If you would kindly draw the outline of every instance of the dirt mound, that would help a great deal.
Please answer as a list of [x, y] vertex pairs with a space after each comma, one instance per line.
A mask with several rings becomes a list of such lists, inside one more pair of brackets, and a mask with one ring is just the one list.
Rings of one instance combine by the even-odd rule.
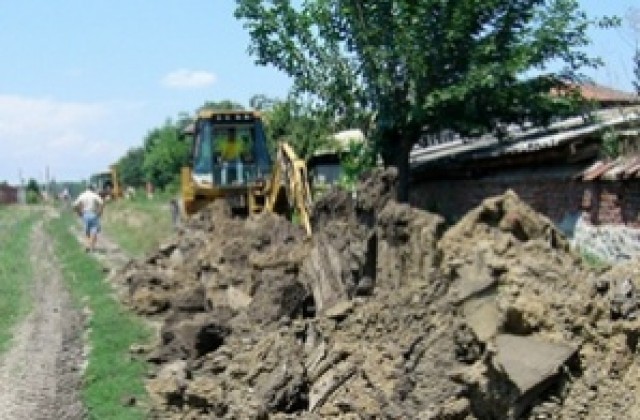
[[302, 229], [274, 215], [260, 215], [244, 220], [234, 219], [224, 204], [215, 203], [194, 218], [173, 239], [144, 261], [129, 265], [120, 275], [129, 288], [127, 301], [136, 312], [163, 320], [158, 345], [147, 358], [158, 367], [148, 385], [156, 418], [199, 418], [203, 416], [235, 418], [361, 418], [482, 419], [501, 418], [610, 418], [623, 413], [640, 413], [633, 397], [639, 371], [636, 359], [638, 295], [634, 267], [596, 274], [584, 267], [549, 220], [534, 212], [512, 192], [487, 200], [448, 231], [441, 217], [393, 201], [394, 171], [379, 171], [364, 180], [356, 196], [333, 190], [315, 204], [313, 239], [307, 239]]

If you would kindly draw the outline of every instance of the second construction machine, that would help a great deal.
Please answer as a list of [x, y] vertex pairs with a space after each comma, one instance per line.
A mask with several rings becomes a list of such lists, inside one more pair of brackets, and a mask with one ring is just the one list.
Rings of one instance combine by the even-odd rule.
[[89, 181], [96, 188], [96, 192], [104, 199], [111, 200], [123, 198], [123, 193], [118, 174], [117, 165], [111, 165], [108, 171], [102, 172], [92, 175]]
[[194, 214], [213, 200], [227, 200], [235, 214], [249, 215], [264, 212], [271, 212], [284, 215], [289, 218], [297, 219], [309, 235], [311, 234], [310, 216], [311, 198], [305, 162], [297, 156], [288, 143], [278, 143], [274, 161], [270, 155], [262, 120], [259, 112], [249, 111], [221, 111], [205, 109], [199, 111], [193, 124], [184, 131], [193, 136], [191, 162], [189, 166], [183, 168], [181, 175], [181, 192], [184, 212], [188, 215]]

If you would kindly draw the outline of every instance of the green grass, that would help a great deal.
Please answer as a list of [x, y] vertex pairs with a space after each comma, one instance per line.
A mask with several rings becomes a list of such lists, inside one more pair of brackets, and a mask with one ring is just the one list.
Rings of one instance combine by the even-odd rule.
[[31, 269], [29, 246], [32, 227], [39, 214], [31, 209], [15, 206], [0, 208], [0, 351], [5, 351], [10, 343], [13, 326], [26, 315], [31, 307], [31, 299], [29, 292], [32, 274]]
[[[98, 262], [86, 254], [70, 230], [75, 221], [70, 213], [66, 213], [49, 223], [47, 229], [55, 240], [57, 254], [63, 267], [63, 272], [76, 301], [88, 303], [92, 313], [89, 338], [91, 351], [85, 377], [83, 393], [84, 401], [89, 411], [91, 419], [114, 419], [123, 420], [144, 418], [144, 407], [146, 403], [146, 396], [143, 379], [146, 373], [146, 365], [143, 361], [133, 359], [128, 350], [133, 343], [145, 343], [149, 341], [152, 332], [142, 322], [118, 303], [113, 296], [111, 287], [104, 279], [104, 275]], [[134, 396], [139, 403], [134, 407], [127, 407], [122, 404], [123, 398]]]
[[171, 215], [168, 204], [169, 198], [165, 196], [159, 196], [150, 200], [143, 197], [130, 200], [125, 199], [107, 203], [102, 220], [104, 233], [118, 244], [123, 251], [132, 257], [140, 257], [150, 250], [154, 248], [164, 239], [171, 235], [172, 229]]
[[581, 257], [584, 263], [589, 267], [598, 270], [604, 269], [610, 267], [610, 264], [605, 261], [605, 260], [598, 256], [594, 253], [587, 250], [582, 249], [580, 252]]

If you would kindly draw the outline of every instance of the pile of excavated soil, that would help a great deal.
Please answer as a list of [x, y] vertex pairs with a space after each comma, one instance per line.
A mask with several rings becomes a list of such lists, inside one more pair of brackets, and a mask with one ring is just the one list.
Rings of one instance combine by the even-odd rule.
[[146, 357], [156, 367], [147, 387], [154, 403], [153, 418], [409, 418], [432, 419], [585, 418], [640, 418], [636, 389], [640, 376], [637, 349], [639, 327], [637, 284], [640, 265], [630, 265], [599, 273], [588, 270], [571, 251], [567, 241], [548, 219], [534, 212], [512, 192], [487, 200], [447, 230], [442, 217], [394, 202], [394, 172], [380, 170], [362, 182], [355, 198], [334, 190], [316, 203], [314, 211], [314, 236], [309, 240], [300, 228], [274, 215], [259, 215], [246, 220], [234, 219], [224, 203], [215, 203], [189, 221], [178, 234], [145, 260], [127, 265], [118, 278], [128, 287], [127, 302], [136, 312], [161, 321], [158, 344]]

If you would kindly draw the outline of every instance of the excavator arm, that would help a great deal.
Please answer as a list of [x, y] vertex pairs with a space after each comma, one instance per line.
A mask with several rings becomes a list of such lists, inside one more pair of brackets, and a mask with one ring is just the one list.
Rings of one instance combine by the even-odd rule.
[[292, 147], [286, 143], [279, 143], [276, 156], [276, 160], [273, 169], [268, 193], [266, 199], [266, 210], [272, 212], [282, 214], [290, 213], [295, 210], [297, 217], [307, 233], [308, 237], [312, 235], [310, 217], [312, 202], [310, 188], [308, 182], [306, 162], [298, 157]]

